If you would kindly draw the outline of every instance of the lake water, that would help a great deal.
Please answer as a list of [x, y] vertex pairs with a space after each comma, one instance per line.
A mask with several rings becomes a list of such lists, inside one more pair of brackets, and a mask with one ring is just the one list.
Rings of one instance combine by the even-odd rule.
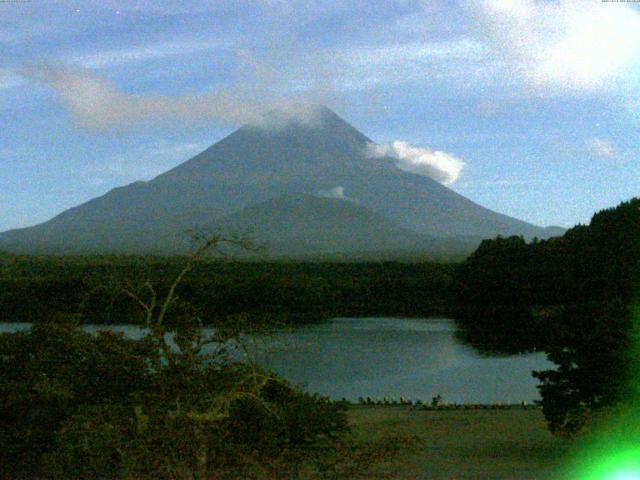
[[[426, 401], [439, 394], [445, 402], [459, 402], [478, 403], [531, 401], [539, 397], [531, 371], [552, 368], [552, 364], [540, 353], [503, 357], [485, 357], [455, 339], [455, 322], [448, 319], [338, 318], [326, 323], [297, 327], [277, 332], [268, 338], [257, 342], [257, 357], [286, 378], [310, 391], [336, 398], [378, 397], [418, 399]], [[102, 327], [93, 325], [86, 328], [93, 331], [102, 328], [110, 328], [135, 336], [140, 335], [140, 329], [133, 326]], [[0, 324], [0, 333], [28, 328], [28, 324]]]

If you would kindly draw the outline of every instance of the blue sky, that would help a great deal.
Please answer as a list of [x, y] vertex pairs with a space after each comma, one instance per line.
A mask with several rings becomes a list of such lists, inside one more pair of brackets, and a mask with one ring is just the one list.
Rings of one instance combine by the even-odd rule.
[[152, 177], [188, 159], [244, 123], [258, 121], [261, 112], [276, 105], [289, 110], [292, 117], [305, 116], [300, 104], [325, 103], [375, 141], [402, 149], [413, 161], [440, 159], [446, 181], [452, 189], [485, 206], [536, 224], [570, 226], [588, 221], [593, 212], [640, 194], [640, 6], [591, 0], [328, 1], [320, 0], [188, 1], [17, 1], [0, 4], [0, 231], [34, 224], [120, 185]]

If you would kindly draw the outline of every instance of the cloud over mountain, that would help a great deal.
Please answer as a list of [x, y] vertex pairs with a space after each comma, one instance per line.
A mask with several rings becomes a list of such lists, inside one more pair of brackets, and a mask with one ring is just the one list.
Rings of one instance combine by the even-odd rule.
[[335, 187], [328, 190], [321, 190], [317, 193], [321, 196], [327, 198], [346, 199], [345, 191], [344, 187], [340, 186]]
[[171, 96], [157, 94], [125, 92], [109, 80], [96, 75], [91, 70], [77, 66], [46, 64], [23, 69], [23, 75], [40, 80], [53, 89], [65, 106], [81, 125], [100, 129], [125, 126], [143, 122], [152, 122], [211, 119], [229, 124], [246, 123], [267, 127], [279, 127], [293, 120], [306, 124], [313, 124], [318, 121], [318, 107], [311, 92], [303, 92], [286, 94], [270, 90], [259, 82], [245, 87], [220, 88], [206, 92]]
[[368, 144], [368, 156], [376, 158], [388, 157], [394, 160], [396, 166], [401, 170], [431, 178], [443, 184], [448, 185], [453, 184], [458, 178], [465, 164], [463, 160], [444, 152], [411, 146], [408, 142], [400, 141], [396, 141], [386, 144]]

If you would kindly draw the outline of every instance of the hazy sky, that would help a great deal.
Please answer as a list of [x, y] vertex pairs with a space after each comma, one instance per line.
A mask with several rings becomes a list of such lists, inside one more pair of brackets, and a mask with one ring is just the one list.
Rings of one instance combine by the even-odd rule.
[[386, 151], [421, 159], [426, 151], [456, 170], [441, 177], [452, 189], [487, 207], [537, 224], [569, 226], [588, 221], [592, 212], [640, 194], [640, 5], [589, 0], [329, 1], [320, 0], [188, 1], [13, 1], [0, 3], [0, 230], [38, 223], [117, 186], [152, 177], [190, 157], [275, 105], [301, 116], [300, 103], [325, 103], [373, 140], [387, 144]]

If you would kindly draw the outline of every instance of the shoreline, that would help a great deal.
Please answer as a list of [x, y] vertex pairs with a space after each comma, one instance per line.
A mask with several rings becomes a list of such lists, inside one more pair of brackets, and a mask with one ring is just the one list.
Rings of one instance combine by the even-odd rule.
[[366, 398], [355, 401], [350, 401], [346, 399], [336, 400], [332, 400], [332, 403], [337, 403], [344, 404], [351, 408], [355, 407], [362, 408], [407, 407], [411, 410], [434, 411], [484, 410], [541, 410], [541, 406], [536, 403], [525, 402], [515, 403], [504, 403], [500, 402], [484, 403], [440, 403], [436, 404], [428, 403], [424, 403], [419, 400], [387, 399], [372, 398], [368, 399]]

